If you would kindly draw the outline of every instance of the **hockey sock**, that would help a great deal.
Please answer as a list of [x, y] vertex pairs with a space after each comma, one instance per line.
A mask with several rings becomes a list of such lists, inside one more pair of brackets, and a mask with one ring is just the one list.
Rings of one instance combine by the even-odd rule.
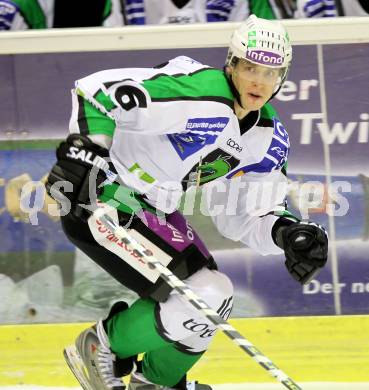
[[191, 354], [179, 350], [179, 344], [167, 340], [159, 334], [155, 316], [155, 307], [156, 303], [151, 299], [139, 299], [128, 309], [118, 313], [106, 321], [106, 326], [112, 351], [121, 358], [124, 358], [142, 353], [144, 353], [142, 364], [142, 373], [151, 382], [165, 386], [172, 386], [176, 384], [201, 357], [203, 353]]

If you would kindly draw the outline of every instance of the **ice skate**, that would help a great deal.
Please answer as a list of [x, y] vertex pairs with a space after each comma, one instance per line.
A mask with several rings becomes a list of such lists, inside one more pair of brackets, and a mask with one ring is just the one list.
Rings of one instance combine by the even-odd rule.
[[121, 377], [130, 373], [131, 363], [121, 359], [117, 359], [114, 353], [111, 352], [109, 342], [101, 320], [96, 325], [83, 331], [78, 337], [74, 346], [67, 347], [64, 351], [65, 358], [70, 368], [77, 379], [85, 390], [125, 390], [126, 387]]
[[142, 373], [137, 370], [131, 374], [131, 378], [127, 390], [213, 390], [209, 385], [201, 384], [197, 383], [197, 381], [193, 381], [189, 382], [190, 381], [183, 380], [173, 387], [168, 387], [154, 384], [146, 379]]

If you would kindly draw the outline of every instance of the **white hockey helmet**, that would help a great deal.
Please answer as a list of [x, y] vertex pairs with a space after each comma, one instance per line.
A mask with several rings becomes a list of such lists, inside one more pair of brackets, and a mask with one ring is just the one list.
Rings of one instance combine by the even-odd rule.
[[288, 71], [292, 58], [292, 49], [288, 34], [283, 25], [278, 21], [273, 21], [259, 18], [254, 15], [250, 15], [234, 32], [231, 38], [226, 63], [226, 65], [234, 65], [237, 59], [245, 59], [253, 63], [273, 68], [285, 68], [281, 79], [284, 80]]

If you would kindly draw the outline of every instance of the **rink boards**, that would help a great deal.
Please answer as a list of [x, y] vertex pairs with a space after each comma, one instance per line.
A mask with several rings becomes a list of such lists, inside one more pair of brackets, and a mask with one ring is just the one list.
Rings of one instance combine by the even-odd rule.
[[[369, 360], [369, 316], [353, 316], [305, 317], [271, 318], [231, 320], [232, 324], [248, 339], [253, 343], [278, 366], [298, 382], [369, 382], [369, 372], [367, 368]], [[62, 348], [72, 342], [79, 331], [87, 327], [88, 323], [83, 324], [13, 325], [0, 326], [0, 386], [8, 386], [22, 384], [29, 384], [45, 386], [77, 386], [76, 382], [68, 370], [62, 358]], [[207, 353], [191, 372], [190, 376], [200, 380], [204, 383], [220, 384], [254, 382], [274, 382], [261, 367], [222, 334], [218, 334]]]

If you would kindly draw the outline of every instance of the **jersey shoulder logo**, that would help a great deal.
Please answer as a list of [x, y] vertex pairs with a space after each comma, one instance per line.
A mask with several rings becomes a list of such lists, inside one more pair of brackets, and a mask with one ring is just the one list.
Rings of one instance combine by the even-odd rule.
[[289, 137], [287, 132], [282, 123], [275, 117], [273, 117], [273, 132], [271, 142], [266, 153], [264, 157], [261, 161], [257, 163], [244, 166], [234, 171], [227, 175], [227, 179], [240, 176], [248, 172], [267, 173], [276, 170], [281, 169], [287, 161], [289, 153], [290, 145]]
[[281, 122], [275, 117], [273, 117], [274, 128], [273, 133], [272, 141], [267, 153], [265, 157], [271, 160], [274, 165], [271, 170], [282, 168], [287, 161], [288, 156], [290, 148], [289, 136], [286, 130]]
[[191, 118], [187, 121], [184, 133], [180, 133], [170, 134], [167, 136], [180, 158], [184, 160], [198, 151], [207, 145], [214, 144], [219, 135], [227, 125], [229, 121], [229, 117], [211, 117], [207, 118]]

